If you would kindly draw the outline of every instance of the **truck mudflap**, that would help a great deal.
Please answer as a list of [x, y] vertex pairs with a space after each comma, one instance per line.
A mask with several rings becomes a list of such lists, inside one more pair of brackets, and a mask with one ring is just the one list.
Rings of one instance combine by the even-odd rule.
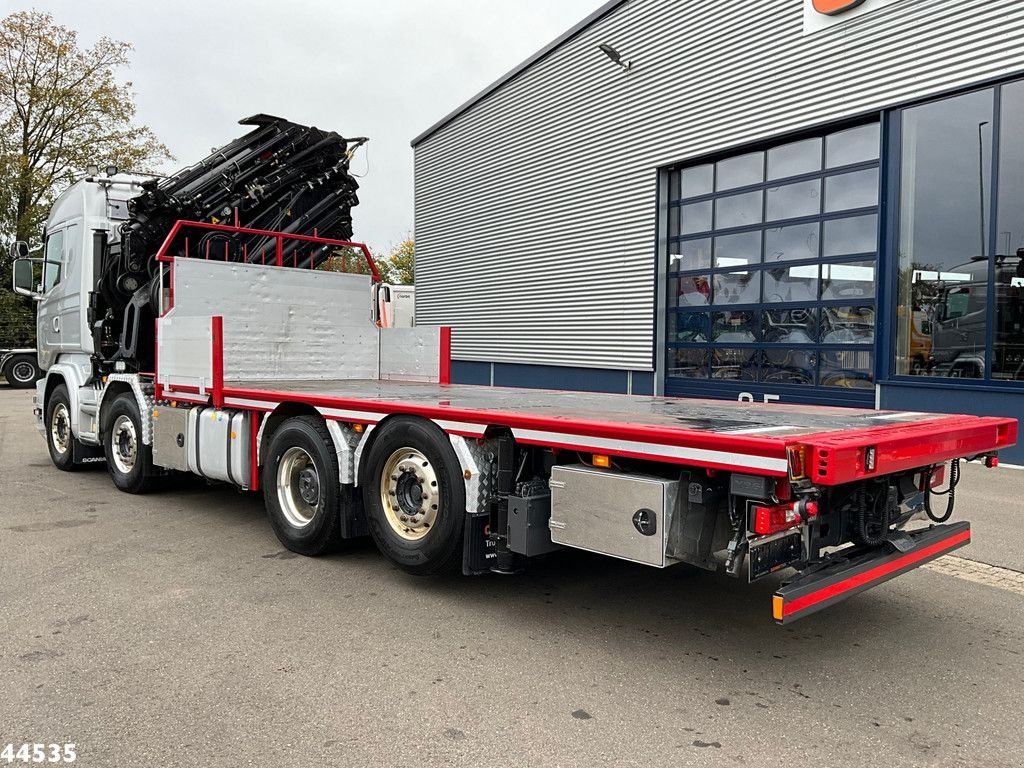
[[773, 596], [773, 617], [777, 623], [787, 624], [826, 608], [969, 544], [971, 540], [970, 522], [965, 521], [904, 533], [897, 540], [879, 547], [835, 553], [814, 569], [799, 575], [797, 579], [783, 585]]

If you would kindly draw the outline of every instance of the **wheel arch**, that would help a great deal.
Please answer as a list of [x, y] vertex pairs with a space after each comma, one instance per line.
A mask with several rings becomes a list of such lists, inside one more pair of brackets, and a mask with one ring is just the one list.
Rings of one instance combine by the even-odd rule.
[[152, 445], [153, 432], [152, 425], [152, 411], [154, 403], [152, 395], [143, 390], [140, 378], [133, 374], [112, 374], [107, 378], [102, 395], [99, 402], [98, 422], [100, 444], [110, 428], [109, 408], [116, 398], [124, 394], [129, 394], [133, 396], [139, 411], [143, 445]]

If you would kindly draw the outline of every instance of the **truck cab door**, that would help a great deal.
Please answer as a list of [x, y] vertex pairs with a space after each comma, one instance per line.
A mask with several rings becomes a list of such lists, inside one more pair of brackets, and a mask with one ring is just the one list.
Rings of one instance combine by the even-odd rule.
[[84, 264], [81, 237], [81, 228], [76, 222], [63, 229], [58, 305], [60, 346], [62, 352], [75, 352], [90, 351], [83, 349], [82, 327], [84, 326], [82, 272]]
[[65, 228], [53, 228], [47, 232], [44, 245], [44, 259], [41, 288], [42, 296], [37, 305], [37, 352], [40, 365], [43, 369], [47, 369], [55, 363], [61, 350], [61, 323], [59, 301], [63, 294], [60, 274], [62, 266]]

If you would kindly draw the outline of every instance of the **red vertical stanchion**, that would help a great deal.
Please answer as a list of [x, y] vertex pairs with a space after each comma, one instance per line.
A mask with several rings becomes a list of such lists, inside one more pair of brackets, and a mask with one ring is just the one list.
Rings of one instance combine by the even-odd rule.
[[154, 319], [154, 399], [158, 400], [162, 399], [162, 386], [159, 379], [159, 319]]
[[276, 266], [281, 267], [283, 266], [283, 238], [279, 236], [276, 239]]
[[223, 350], [223, 316], [212, 316], [211, 321], [212, 367], [212, 381], [211, 392], [213, 405], [218, 408], [222, 408], [224, 403], [223, 392], [224, 363]]
[[443, 385], [451, 384], [451, 327], [442, 325], [439, 329], [439, 383]]

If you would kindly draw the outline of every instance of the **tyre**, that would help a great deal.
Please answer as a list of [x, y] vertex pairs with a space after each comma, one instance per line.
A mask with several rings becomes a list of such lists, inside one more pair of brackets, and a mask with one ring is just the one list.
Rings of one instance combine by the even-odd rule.
[[271, 436], [261, 475], [265, 506], [275, 533], [282, 544], [291, 551], [308, 556], [317, 556], [333, 550], [340, 544], [340, 509], [341, 494], [337, 456], [332, 440], [322, 420], [312, 416], [298, 416], [283, 422]]
[[382, 426], [366, 459], [363, 486], [363, 496], [370, 532], [377, 546], [385, 556], [405, 571], [419, 575], [453, 571], [461, 566], [466, 502], [461, 466], [446, 434], [432, 422], [400, 416]]
[[32, 388], [41, 377], [41, 373], [35, 355], [25, 354], [19, 354], [11, 357], [4, 366], [2, 374], [12, 388], [21, 389]]
[[74, 461], [74, 445], [75, 439], [72, 433], [69, 396], [66, 385], [60, 384], [54, 388], [46, 402], [45, 415], [46, 440], [50, 457], [54, 465], [62, 471], [72, 471], [76, 469]]
[[143, 443], [140, 411], [135, 397], [130, 392], [116, 396], [105, 418], [110, 427], [104, 437], [104, 450], [108, 471], [115, 486], [122, 491], [134, 494], [144, 493], [152, 489], [155, 481], [152, 459], [152, 447]]

